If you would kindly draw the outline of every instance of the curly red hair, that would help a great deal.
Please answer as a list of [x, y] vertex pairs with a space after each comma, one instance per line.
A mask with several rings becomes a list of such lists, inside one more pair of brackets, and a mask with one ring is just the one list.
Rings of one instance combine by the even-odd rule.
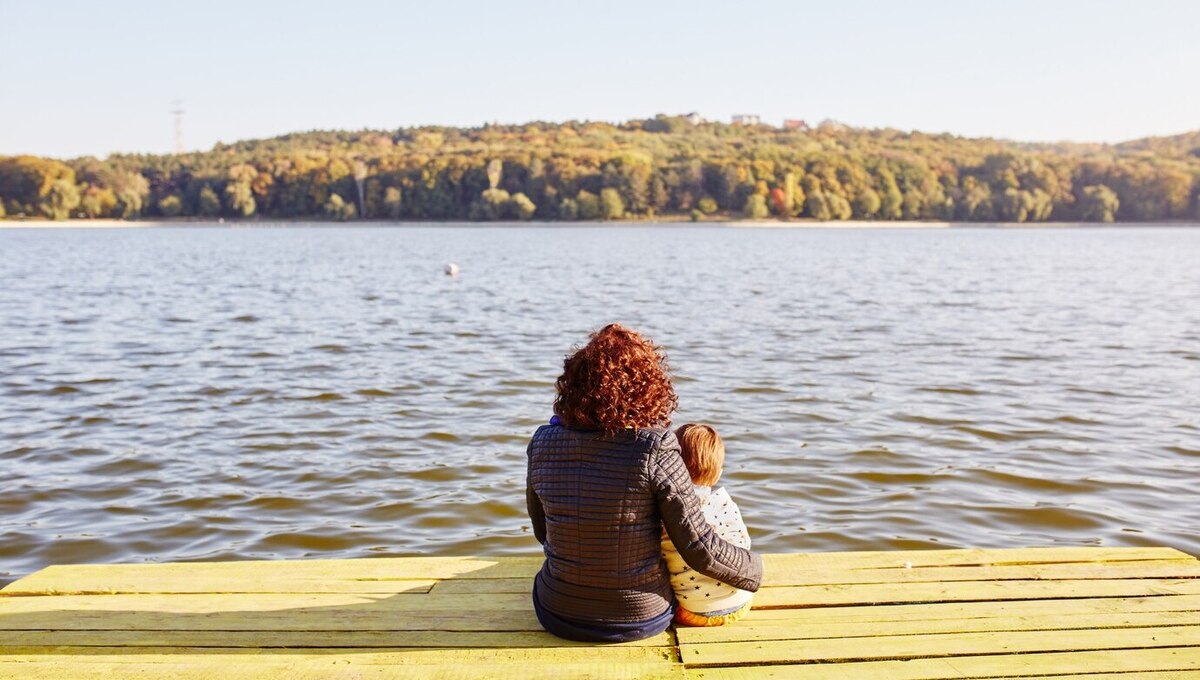
[[565, 359], [563, 372], [557, 381], [554, 411], [570, 428], [600, 430], [613, 433], [629, 428], [641, 428], [667, 425], [678, 403], [670, 378], [666, 355], [661, 348], [637, 332], [617, 324], [610, 324], [590, 335], [588, 343]]

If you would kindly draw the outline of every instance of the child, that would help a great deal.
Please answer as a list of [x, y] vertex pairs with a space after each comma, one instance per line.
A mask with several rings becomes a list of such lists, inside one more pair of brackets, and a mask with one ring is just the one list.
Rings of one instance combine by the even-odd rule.
[[[723, 487], [714, 487], [722, 474], [725, 450], [722, 440], [712, 427], [702, 424], [685, 424], [676, 431], [683, 458], [701, 501], [704, 517], [721, 538], [739, 547], [750, 548], [750, 538], [737, 506]], [[702, 575], [688, 567], [664, 532], [661, 545], [677, 601], [675, 620], [676, 624], [692, 626], [718, 626], [741, 619], [750, 609], [752, 594]]]

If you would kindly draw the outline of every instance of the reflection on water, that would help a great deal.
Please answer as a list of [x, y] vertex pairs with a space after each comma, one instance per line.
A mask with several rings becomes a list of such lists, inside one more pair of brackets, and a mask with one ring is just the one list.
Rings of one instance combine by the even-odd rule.
[[[1169, 545], [1200, 554], [1200, 506], [1192, 501], [1200, 460], [1200, 229], [805, 231], [692, 228], [322, 228], [0, 231], [0, 579], [53, 563], [396, 554], [503, 554], [536, 551], [523, 507], [524, 447], [530, 432], [548, 417], [561, 356], [589, 330], [615, 319], [645, 330], [668, 348], [676, 373], [682, 420], [708, 420], [727, 438], [728, 482], [761, 551], [787, 551], [1055, 544]], [[450, 260], [462, 266], [457, 280], [442, 274]]]

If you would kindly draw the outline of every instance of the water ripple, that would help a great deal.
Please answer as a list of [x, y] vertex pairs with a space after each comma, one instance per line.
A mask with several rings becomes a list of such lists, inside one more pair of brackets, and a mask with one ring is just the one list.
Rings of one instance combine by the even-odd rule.
[[[682, 409], [675, 420], [712, 422], [729, 444], [725, 482], [742, 507], [757, 548], [770, 552], [1036, 545], [1169, 545], [1200, 554], [1200, 510], [1189, 502], [1200, 465], [1200, 230], [1117, 229], [1054, 231], [803, 231], [670, 228], [474, 229], [446, 225], [425, 229], [312, 228], [308, 229], [0, 230], [0, 544], [0, 582], [52, 563], [408, 554], [511, 554], [537, 551], [524, 511], [525, 442], [549, 415], [563, 355], [590, 330], [615, 319], [647, 331], [670, 353]], [[441, 275], [447, 260], [464, 265], [457, 281]]]

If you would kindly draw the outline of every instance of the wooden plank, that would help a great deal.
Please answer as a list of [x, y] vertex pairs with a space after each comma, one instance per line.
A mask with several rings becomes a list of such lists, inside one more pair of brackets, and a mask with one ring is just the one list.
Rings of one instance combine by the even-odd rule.
[[793, 569], [859, 569], [921, 567], [983, 566], [1159, 560], [1195, 560], [1194, 556], [1172, 548], [1158, 547], [1131, 547], [1111, 548], [1089, 547], [1041, 547], [1009, 549], [966, 549], [805, 553], [763, 554], [765, 573]]
[[[244, 601], [228, 596], [176, 596], [176, 597], [209, 599], [211, 606], [196, 600], [142, 602], [138, 596], [106, 596], [114, 599], [95, 601], [95, 596], [67, 596], [39, 598], [21, 598], [37, 604], [25, 604], [17, 609], [0, 600], [0, 630], [47, 629], [144, 630], [148, 626], [180, 626], [191, 629], [267, 630], [361, 630], [542, 631], [528, 600], [523, 607], [488, 609], [483, 601], [476, 609], [433, 599], [432, 606], [424, 608], [391, 608], [385, 603], [376, 609], [371, 601], [336, 599], [340, 596], [315, 596], [294, 602], [281, 595], [259, 595]], [[72, 598], [89, 597], [94, 601], [81, 603]], [[222, 605], [233, 607], [233, 611], [221, 610]]]
[[[1038, 680], [1127, 680], [1131, 675], [1126, 672], [1106, 673], [1105, 672], [1063, 675], [1037, 675]], [[1137, 680], [1193, 680], [1200, 679], [1200, 671], [1188, 671], [1142, 671], [1137, 673]], [[1018, 677], [1028, 677], [1026, 676], [1014, 676]]]
[[1200, 644], [1200, 626], [1165, 626], [1163, 627], [1060, 631], [1048, 636], [1044, 631], [883, 636], [862, 638], [697, 644], [681, 646], [681, 657], [686, 666], [718, 666], [760, 664], [812, 663], [816, 662], [902, 659], [980, 654], [1017, 653], [1170, 647]]
[[528, 626], [532, 608], [529, 595], [484, 595], [468, 598], [456, 596], [410, 595], [379, 596], [346, 594], [264, 594], [242, 595], [218, 594], [185, 594], [181, 595], [96, 595], [0, 598], [0, 630], [395, 630], [406, 619], [419, 620], [423, 629], [438, 630], [438, 622], [444, 618], [458, 620], [488, 613], [510, 616], [522, 626]]
[[904, 621], [837, 623], [797, 623], [784, 620], [756, 621], [753, 613], [736, 625], [704, 628], [676, 627], [676, 635], [681, 645], [691, 644], [888, 636], [893, 635], [918, 635], [940, 633], [994, 632], [1036, 630], [1046, 631], [1059, 630], [1192, 625], [1200, 625], [1200, 611], [1182, 612], [1154, 612], [1117, 614], [1109, 613], [1039, 616], [1021, 615], [998, 617]]
[[86, 574], [67, 588], [54, 585], [72, 581], [69, 575], [53, 574], [52, 581], [42, 579], [38, 573], [10, 584], [0, 593], [0, 597], [52, 595], [155, 594], [220, 593], [227, 594], [290, 593], [423, 594], [429, 592], [439, 581], [432, 579], [405, 579], [383, 580], [340, 578], [296, 578], [276, 579], [266, 572], [223, 580], [137, 578], [131, 575], [127, 581], [99, 581]]
[[440, 595], [455, 595], [502, 594], [531, 593], [534, 582], [534, 578], [513, 578], [509, 579], [493, 579], [449, 580], [438, 581], [431, 589], [429, 593]]
[[485, 663], [442, 665], [364, 666], [341, 660], [318, 661], [312, 660], [267, 663], [257, 660], [252, 665], [229, 668], [207, 657], [199, 660], [186, 657], [177, 657], [165, 662], [152, 665], [116, 662], [82, 663], [77, 659], [40, 660], [9, 666], [0, 661], [0, 680], [107, 680], [133, 678], [141, 680], [275, 680], [284, 676], [290, 680], [367, 680], [494, 680], [498, 677], [521, 678], [525, 680], [560, 680], [574, 678], [597, 680], [683, 680], [683, 666], [598, 662], [588, 663], [560, 662], [552, 665], [536, 664], [508, 664], [500, 666]]
[[1031, 581], [1025, 580], [1003, 581], [912, 583], [898, 587], [892, 584], [868, 584], [768, 587], [759, 590], [754, 599], [755, 608], [810, 607], [814, 606], [927, 602], [1009, 600], [1086, 597], [1131, 597], [1179, 594], [1200, 594], [1200, 580], [1156, 579], [1098, 579], [1070, 581]]
[[764, 586], [775, 586], [837, 584], [982, 581], [987, 580], [1073, 580], [1107, 578], [1200, 578], [1200, 560], [1188, 559], [1184, 560], [1141, 560], [1137, 561], [1060, 563], [1029, 565], [926, 567], [877, 569], [817, 570], [788, 567], [767, 573]]
[[542, 556], [492, 557], [420, 557], [325, 560], [204, 562], [128, 565], [83, 565], [51, 566], [16, 581], [0, 590], [1, 595], [116, 593], [285, 592], [406, 592], [414, 587], [406, 581], [423, 583], [441, 579], [533, 577], [542, 564]]
[[[1028, 580], [1082, 580], [1140, 578], [1173, 579], [1200, 578], [1200, 560], [1188, 559], [1116, 562], [1106, 563], [1061, 563], [1041, 565], [1021, 565], [970, 567], [930, 567], [903, 569], [800, 570], [791, 568], [765, 574], [764, 587], [937, 582]], [[494, 579], [445, 580], [437, 582], [431, 591], [439, 594], [524, 593], [531, 592], [533, 578]]]
[[483, 595], [473, 598], [433, 595], [342, 594], [298, 593], [228, 594], [215, 593], [211, 594], [159, 594], [69, 595], [0, 598], [0, 618], [12, 613], [42, 611], [142, 611], [239, 614], [246, 612], [279, 610], [293, 612], [297, 610], [328, 611], [332, 608], [346, 608], [401, 611], [529, 610], [532, 606], [529, 594], [503, 594]]
[[1187, 678], [1200, 673], [1200, 649], [1194, 647], [1091, 651], [969, 656], [823, 664], [771, 665], [687, 669], [687, 677], [702, 680], [843, 680], [847, 678], [858, 680], [943, 680], [969, 677], [1010, 678], [1088, 672], [1082, 677], [1102, 679], [1113, 673], [1129, 679], [1132, 672], [1139, 677], [1155, 677], [1151, 673], [1165, 674], [1171, 678]]
[[546, 665], [510, 664], [500, 667], [488, 664], [429, 665], [387, 666], [336, 665], [339, 661], [274, 662], [267, 664], [258, 661], [249, 666], [226, 668], [210, 659], [194, 660], [184, 657], [151, 666], [109, 662], [82, 664], [76, 659], [28, 662], [9, 671], [0, 661], [0, 680], [108, 680], [131, 678], [142, 680], [274, 680], [285, 676], [289, 680], [495, 680], [498, 676], [537, 680], [558, 680], [573, 678], [601, 680], [682, 680], [683, 667], [623, 663], [561, 663], [551, 666]]
[[[595, 646], [590, 644], [560, 639], [539, 628], [535, 631], [478, 632], [474, 631], [416, 630], [283, 631], [267, 630], [236, 631], [214, 630], [201, 631], [181, 630], [29, 630], [4, 631], [0, 637], [0, 655], [7, 653], [6, 648], [19, 647], [120, 647], [257, 648], [266, 649], [283, 648], [546, 648]], [[614, 645], [641, 647], [674, 647], [674, 638], [667, 632], [651, 638]]]
[[[1179, 551], [1157, 548], [1062, 548], [767, 555], [767, 580], [748, 619], [732, 627], [679, 630], [677, 649], [671, 632], [641, 643], [602, 646], [567, 642], [540, 631], [528, 595], [542, 556], [499, 558], [402, 558], [53, 567], [11, 584], [0, 596], [0, 677], [190, 677], [194, 678], [321, 677], [683, 677], [679, 655], [694, 666], [689, 675], [747, 671], [755, 677], [801, 677], [838, 668], [836, 677], [930, 677], [1060, 675], [1121, 669], [1128, 673], [1200, 671], [1200, 562]], [[726, 665], [765, 664], [737, 669]]]
[[251, 650], [153, 649], [139, 652], [121, 648], [31, 648], [0, 656], [0, 677], [25, 679], [164, 678], [240, 680], [287, 677], [291, 680], [320, 678], [442, 678], [460, 680], [480, 678], [511, 677], [548, 680], [566, 677], [621, 679], [651, 678], [679, 680], [684, 670], [668, 650], [659, 648], [595, 646], [575, 648], [497, 650], [411, 649], [381, 650], [361, 649], [307, 650], [292, 652], [263, 653]]
[[[73, 593], [123, 593], [272, 592], [400, 592], [394, 581], [491, 578], [531, 578], [541, 566], [542, 555], [497, 557], [436, 557], [428, 556], [322, 560], [204, 562], [127, 565], [80, 565], [52, 566], [14, 582], [0, 590], [1, 595]], [[1011, 565], [1196, 559], [1172, 548], [1108, 548], [1052, 547], [1046, 548], [846, 552], [764, 555], [767, 576], [794, 572], [861, 569], [885, 569], [989, 565]]]
[[1200, 611], [1200, 595], [1167, 595], [1146, 597], [1062, 599], [904, 604], [872, 606], [843, 606], [785, 609], [755, 609], [747, 620], [761, 623], [770, 620], [819, 623], [848, 622], [897, 621], [999, 617], [1034, 615], [1101, 613], [1113, 614], [1164, 611]]

